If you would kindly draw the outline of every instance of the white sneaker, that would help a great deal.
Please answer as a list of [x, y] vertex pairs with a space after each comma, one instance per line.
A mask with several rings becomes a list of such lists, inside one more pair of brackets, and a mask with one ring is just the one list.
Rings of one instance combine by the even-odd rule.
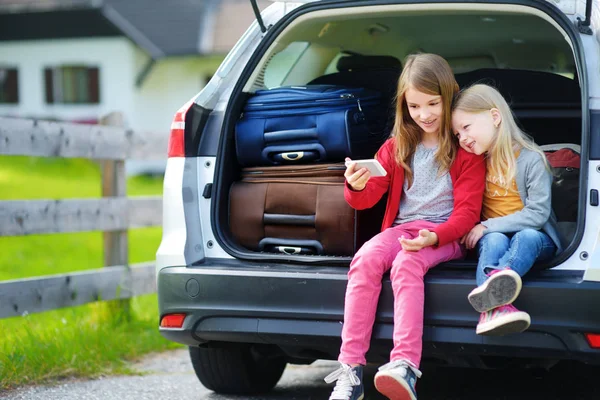
[[362, 382], [363, 368], [362, 366], [351, 367], [349, 364], [340, 363], [341, 367], [324, 378], [325, 382], [330, 383], [337, 381], [329, 400], [364, 400], [364, 390]]

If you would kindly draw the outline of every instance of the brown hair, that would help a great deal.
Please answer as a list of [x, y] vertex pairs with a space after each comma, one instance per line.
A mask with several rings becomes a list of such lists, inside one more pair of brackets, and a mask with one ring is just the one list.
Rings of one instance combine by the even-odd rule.
[[396, 97], [396, 110], [395, 123], [391, 134], [395, 138], [396, 150], [395, 159], [398, 164], [403, 167], [410, 187], [413, 180], [413, 172], [409, 166], [417, 146], [421, 142], [422, 130], [414, 121], [410, 115], [405, 98], [406, 91], [411, 88], [430, 95], [441, 95], [442, 100], [442, 118], [440, 129], [439, 145], [434, 158], [439, 164], [441, 172], [449, 171], [451, 165], [455, 158], [458, 146], [451, 130], [451, 110], [452, 100], [459, 88], [452, 71], [446, 60], [439, 55], [422, 53], [408, 56], [405, 61], [403, 70], [399, 78]]

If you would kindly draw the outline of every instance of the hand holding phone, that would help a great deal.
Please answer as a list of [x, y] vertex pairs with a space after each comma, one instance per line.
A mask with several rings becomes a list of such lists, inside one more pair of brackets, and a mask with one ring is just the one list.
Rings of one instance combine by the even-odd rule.
[[350, 158], [346, 158], [346, 170], [344, 175], [349, 186], [355, 191], [360, 191], [364, 189], [368, 181], [372, 175], [370, 169], [374, 170], [375, 176], [385, 176], [386, 172], [378, 161], [374, 160], [351, 160]]
[[347, 168], [353, 163], [355, 164], [354, 170], [356, 171], [362, 168], [366, 168], [370, 172], [370, 176], [373, 177], [386, 176], [387, 174], [386, 170], [381, 165], [378, 160], [374, 159], [364, 159], [362, 160], [346, 160], [345, 164]]

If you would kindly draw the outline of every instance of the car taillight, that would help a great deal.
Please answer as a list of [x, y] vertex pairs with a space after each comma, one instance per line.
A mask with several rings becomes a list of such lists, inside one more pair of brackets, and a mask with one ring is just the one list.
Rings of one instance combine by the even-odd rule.
[[193, 99], [186, 103], [176, 112], [172, 123], [168, 147], [168, 157], [185, 157], [185, 120], [187, 112], [193, 103]]
[[163, 317], [161, 321], [160, 326], [160, 327], [167, 328], [181, 328], [183, 325], [184, 320], [186, 316], [186, 314], [168, 314], [164, 316]]
[[600, 348], [600, 334], [590, 333], [585, 333], [585, 336], [591, 348]]

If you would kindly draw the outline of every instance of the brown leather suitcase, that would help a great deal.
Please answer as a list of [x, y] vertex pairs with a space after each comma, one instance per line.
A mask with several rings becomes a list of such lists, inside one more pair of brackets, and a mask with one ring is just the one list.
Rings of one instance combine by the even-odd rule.
[[233, 184], [230, 191], [230, 227], [233, 235], [240, 245], [251, 250], [292, 254], [311, 254], [349, 256], [354, 254], [357, 245], [356, 236], [356, 212], [344, 200], [344, 175], [345, 167], [343, 163], [336, 164], [322, 164], [247, 168], [242, 170], [242, 179]]

